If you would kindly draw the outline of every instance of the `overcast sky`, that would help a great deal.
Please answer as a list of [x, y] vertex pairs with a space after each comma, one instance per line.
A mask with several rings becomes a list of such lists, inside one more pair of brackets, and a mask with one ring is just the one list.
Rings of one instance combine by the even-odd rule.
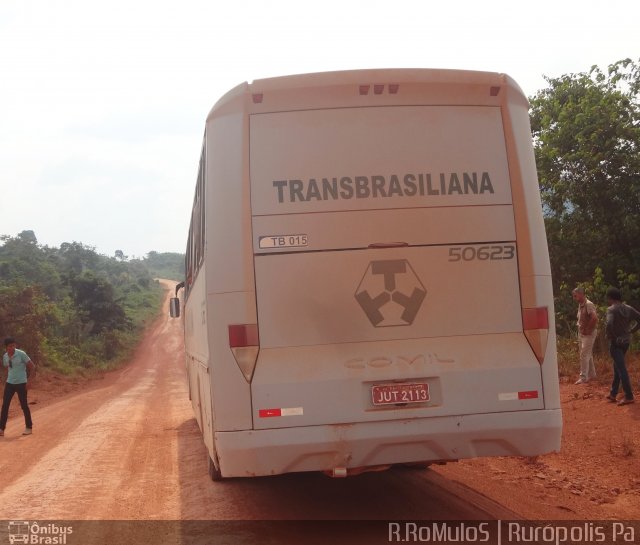
[[244, 81], [288, 74], [362, 68], [452, 68], [506, 72], [514, 78], [529, 97], [546, 85], [543, 77], [588, 70], [593, 63], [604, 67], [620, 59], [640, 57], [640, 2], [636, 0], [586, 3], [582, 0], [507, 1], [353, 0], [298, 1], [128, 0], [0, 0], [0, 234], [15, 236], [23, 230], [34, 230], [40, 243], [58, 247], [63, 242], [79, 241], [108, 256], [121, 249], [126, 255], [142, 257], [150, 251], [184, 251], [205, 117], [216, 100], [229, 89]]

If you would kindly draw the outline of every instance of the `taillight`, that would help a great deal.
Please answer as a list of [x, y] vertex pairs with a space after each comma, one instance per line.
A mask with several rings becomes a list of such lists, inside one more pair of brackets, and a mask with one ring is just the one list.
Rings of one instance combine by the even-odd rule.
[[229, 340], [229, 345], [238, 366], [248, 382], [251, 382], [252, 376], [254, 372], [259, 350], [259, 336], [257, 324], [238, 324], [228, 326]]
[[549, 328], [548, 307], [537, 307], [535, 308], [525, 308], [522, 310], [523, 330], [526, 337], [539, 363], [542, 365], [546, 351], [548, 339]]

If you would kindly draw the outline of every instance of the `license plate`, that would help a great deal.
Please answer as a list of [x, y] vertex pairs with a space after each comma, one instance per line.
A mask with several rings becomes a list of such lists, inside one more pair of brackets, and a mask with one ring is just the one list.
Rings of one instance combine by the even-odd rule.
[[394, 384], [372, 385], [372, 401], [374, 406], [396, 404], [423, 403], [429, 401], [429, 385], [425, 383], [398, 383]]
[[308, 234], [295, 234], [293, 235], [286, 235], [264, 236], [259, 236], [259, 248], [262, 249], [285, 248], [300, 247], [304, 247], [308, 246]]

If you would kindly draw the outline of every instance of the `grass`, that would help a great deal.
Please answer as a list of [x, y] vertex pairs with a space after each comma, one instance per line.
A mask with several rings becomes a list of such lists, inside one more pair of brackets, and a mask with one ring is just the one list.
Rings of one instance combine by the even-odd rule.
[[[580, 372], [579, 355], [579, 348], [577, 339], [559, 338], [557, 343], [558, 359], [558, 369], [560, 377], [578, 378]], [[602, 384], [609, 384], [613, 378], [613, 368], [611, 356], [609, 355], [608, 346], [603, 338], [599, 337], [596, 342], [594, 348], [594, 363], [597, 375], [596, 380]], [[640, 381], [640, 352], [634, 350], [636, 347], [632, 345], [625, 358], [627, 368], [630, 378], [632, 386], [636, 385], [636, 391], [637, 386]]]

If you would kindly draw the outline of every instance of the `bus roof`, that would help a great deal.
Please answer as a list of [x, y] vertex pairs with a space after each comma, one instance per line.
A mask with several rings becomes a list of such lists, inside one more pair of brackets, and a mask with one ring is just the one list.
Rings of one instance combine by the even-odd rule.
[[[229, 107], [239, 99], [251, 96], [251, 103], [259, 107], [259, 112], [281, 110], [281, 100], [271, 102], [271, 108], [265, 97], [283, 96], [289, 109], [302, 109], [309, 106], [310, 101], [317, 107], [332, 107], [327, 100], [329, 94], [333, 103], [346, 101], [345, 106], [355, 105], [352, 100], [363, 95], [376, 96], [378, 105], [404, 104], [409, 97], [414, 98], [416, 92], [423, 97], [429, 88], [429, 104], [488, 103], [483, 98], [493, 97], [498, 99], [489, 102], [498, 103], [508, 92], [511, 100], [522, 101], [528, 106], [527, 98], [517, 83], [508, 75], [496, 72], [442, 69], [394, 69], [367, 69], [300, 74], [261, 79], [243, 83], [230, 90], [217, 101], [209, 114], [208, 119], [227, 112]], [[332, 88], [331, 93], [324, 94], [317, 91]], [[507, 87], [507, 92], [499, 93], [502, 87]], [[458, 91], [455, 95], [450, 94], [453, 87]], [[298, 101], [293, 97], [301, 97]]]

